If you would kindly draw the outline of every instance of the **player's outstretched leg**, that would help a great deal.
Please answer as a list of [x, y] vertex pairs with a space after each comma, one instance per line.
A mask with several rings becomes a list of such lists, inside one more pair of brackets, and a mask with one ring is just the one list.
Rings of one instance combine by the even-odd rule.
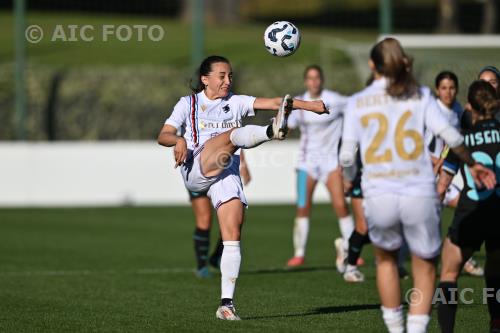
[[252, 148], [272, 139], [282, 140], [286, 137], [287, 131], [287, 119], [293, 104], [293, 99], [288, 95], [286, 95], [278, 112], [271, 125], [265, 126], [248, 125], [240, 128], [236, 128], [226, 132], [206, 141], [203, 150], [200, 155], [200, 161], [203, 174], [207, 177], [213, 177], [217, 176], [231, 163], [233, 154], [240, 148]]

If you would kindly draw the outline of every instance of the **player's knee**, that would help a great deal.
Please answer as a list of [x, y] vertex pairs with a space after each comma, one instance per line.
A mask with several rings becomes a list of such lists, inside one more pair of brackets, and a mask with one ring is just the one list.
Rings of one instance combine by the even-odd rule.
[[239, 241], [240, 239], [240, 229], [238, 228], [222, 228], [221, 231], [222, 237], [224, 241]]

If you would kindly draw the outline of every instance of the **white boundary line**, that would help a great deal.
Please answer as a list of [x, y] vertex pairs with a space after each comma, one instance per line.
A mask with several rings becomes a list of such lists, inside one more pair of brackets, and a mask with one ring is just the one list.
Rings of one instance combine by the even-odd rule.
[[131, 270], [47, 270], [25, 271], [12, 271], [0, 272], [0, 277], [32, 276], [74, 276], [97, 275], [110, 275], [133, 274], [145, 275], [158, 274], [173, 274], [190, 273], [194, 273], [194, 269], [190, 268], [143, 268], [145, 269]]
[[448, 48], [500, 48], [500, 35], [464, 35], [452, 34], [448, 35], [440, 34], [396, 34], [392, 35], [383, 35], [379, 36], [378, 41], [379, 41], [387, 37], [392, 37], [398, 39], [401, 43], [403, 47], [410, 48], [437, 48], [441, 49]]

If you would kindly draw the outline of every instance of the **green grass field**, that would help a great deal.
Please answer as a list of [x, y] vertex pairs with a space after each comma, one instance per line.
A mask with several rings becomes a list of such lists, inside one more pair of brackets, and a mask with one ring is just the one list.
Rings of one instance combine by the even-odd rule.
[[[223, 322], [216, 320], [214, 314], [218, 304], [219, 284], [218, 276], [210, 280], [199, 281], [193, 274], [194, 260], [191, 237], [194, 223], [189, 207], [70, 209], [0, 209], [0, 330], [4, 332], [120, 331], [205, 332], [229, 331], [234, 332], [383, 332], [384, 328], [379, 311], [379, 302], [375, 286], [374, 266], [371, 245], [364, 250], [366, 282], [362, 284], [346, 284], [334, 269], [333, 240], [338, 234], [336, 219], [327, 204], [314, 207], [306, 267], [295, 271], [287, 271], [282, 267], [291, 254], [291, 233], [294, 210], [291, 206], [250, 206], [243, 234], [243, 262], [236, 295], [236, 303], [243, 322]], [[482, 279], [463, 276], [459, 286], [474, 288], [474, 304], [459, 306], [457, 332], [486, 331], [488, 318], [486, 306], [481, 301]], [[430, 327], [432, 332], [438, 331], [435, 315]], [[449, 222], [452, 211], [445, 211], [445, 221]], [[410, 281], [404, 281], [405, 290], [410, 287]], [[482, 263], [485, 259], [478, 254], [478, 258]]]

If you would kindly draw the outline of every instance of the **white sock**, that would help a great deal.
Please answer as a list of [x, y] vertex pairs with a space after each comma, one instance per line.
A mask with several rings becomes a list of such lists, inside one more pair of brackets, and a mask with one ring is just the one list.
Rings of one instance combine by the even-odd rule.
[[222, 254], [220, 263], [221, 279], [221, 298], [228, 298], [233, 299], [236, 281], [237, 277], [238, 278], [241, 261], [240, 245], [240, 241], [224, 241], [223, 244], [224, 246]]
[[427, 326], [431, 318], [429, 315], [416, 315], [408, 314], [407, 319], [407, 333], [425, 333], [427, 330]]
[[295, 220], [293, 234], [294, 251], [294, 256], [299, 257], [304, 257], [305, 253], [305, 249], [307, 242], [308, 235], [309, 229], [309, 217], [296, 217]]
[[402, 306], [395, 308], [387, 308], [381, 305], [381, 309], [383, 313], [383, 319], [389, 333], [404, 333], [404, 322]]
[[344, 249], [347, 250], [349, 246], [349, 239], [352, 234], [354, 230], [354, 221], [351, 215], [347, 215], [349, 216], [339, 218], [339, 226], [341, 234], [343, 239]]
[[235, 146], [245, 148], [252, 148], [257, 146], [264, 142], [272, 140], [267, 136], [267, 126], [247, 125], [246, 126], [233, 130], [230, 135], [230, 140]]

